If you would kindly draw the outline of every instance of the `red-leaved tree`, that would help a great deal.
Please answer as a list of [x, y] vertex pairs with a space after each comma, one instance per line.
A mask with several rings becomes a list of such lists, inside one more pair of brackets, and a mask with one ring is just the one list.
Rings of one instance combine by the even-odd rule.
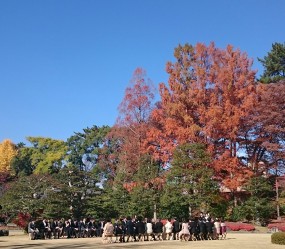
[[177, 61], [167, 63], [166, 69], [169, 75], [168, 86], [162, 82], [160, 86], [161, 104], [152, 112], [152, 122], [153, 126], [148, 133], [146, 144], [155, 157], [167, 162], [171, 162], [173, 150], [178, 144], [198, 142], [206, 144], [213, 159], [213, 166], [216, 172], [216, 176], [221, 180], [222, 184], [234, 192], [251, 175], [251, 171], [240, 159], [241, 152], [239, 146], [240, 140], [239, 133], [245, 118], [253, 107], [256, 97], [255, 71], [251, 69], [252, 62], [245, 54], [229, 45], [224, 49], [218, 49], [212, 42], [209, 46], [199, 43], [195, 46], [187, 45], [176, 47], [174, 55]]

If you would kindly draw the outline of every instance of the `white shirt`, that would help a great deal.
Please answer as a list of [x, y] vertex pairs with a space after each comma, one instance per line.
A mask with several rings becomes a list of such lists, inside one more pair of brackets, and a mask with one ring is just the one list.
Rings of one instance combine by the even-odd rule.
[[167, 233], [171, 233], [173, 228], [173, 226], [171, 222], [167, 221], [167, 223], [165, 225], [165, 232]]

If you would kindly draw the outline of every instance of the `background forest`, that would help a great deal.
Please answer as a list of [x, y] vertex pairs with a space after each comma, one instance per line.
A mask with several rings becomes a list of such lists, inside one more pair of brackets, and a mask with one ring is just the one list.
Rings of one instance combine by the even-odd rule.
[[195, 45], [179, 45], [174, 51], [174, 61], [167, 63], [168, 83], [160, 83], [158, 93], [143, 68], [136, 69], [126, 90], [124, 98], [118, 108], [119, 114], [114, 126], [88, 127], [71, 135], [66, 141], [43, 137], [27, 137], [28, 145], [22, 143], [16, 144], [7, 139], [0, 144], [0, 200], [2, 217], [7, 221], [11, 221], [19, 214], [28, 214], [35, 217], [91, 217], [98, 218], [140, 215], [147, 217], [158, 216], [162, 218], [189, 216], [201, 211], [230, 220], [244, 220], [263, 223], [285, 214], [285, 193], [283, 177], [285, 173], [285, 44], [275, 43], [265, 57], [259, 60], [264, 67], [264, 74], [257, 80], [255, 71], [251, 69], [252, 61], [246, 54], [229, 45], [223, 49], [217, 48], [213, 42], [209, 46], [199, 43]]

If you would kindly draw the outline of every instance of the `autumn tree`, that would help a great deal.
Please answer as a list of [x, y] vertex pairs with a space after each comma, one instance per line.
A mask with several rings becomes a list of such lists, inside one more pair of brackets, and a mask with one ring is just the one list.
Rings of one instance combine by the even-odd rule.
[[285, 44], [279, 43], [278, 44], [277, 42], [272, 44], [272, 48], [271, 49], [263, 59], [258, 58], [258, 59], [262, 64], [264, 68], [264, 72], [261, 76], [260, 81], [264, 83], [270, 83], [277, 82], [283, 79], [285, 79]]
[[[285, 174], [285, 137], [284, 114], [285, 116], [284, 107], [285, 105], [283, 93], [285, 89], [285, 82], [281, 81], [277, 83], [259, 84], [257, 89], [258, 99], [253, 110], [244, 122], [243, 133], [241, 131], [241, 137], [244, 142], [240, 144], [244, 152], [244, 159], [247, 163], [254, 173], [254, 178], [263, 177], [267, 179], [275, 178]], [[255, 196], [251, 196], [251, 201], [255, 198], [260, 198], [260, 193]]]
[[116, 149], [118, 152], [116, 161], [120, 163], [120, 167], [119, 171], [124, 171], [125, 176], [131, 178], [133, 173], [137, 170], [137, 166], [141, 156], [143, 153], [143, 140], [145, 139], [149, 116], [151, 111], [154, 98], [154, 89], [150, 80], [147, 78], [145, 70], [141, 68], [137, 68], [134, 72], [133, 76], [130, 82], [130, 86], [126, 88], [124, 97], [119, 107], [119, 115], [116, 124], [109, 135], [115, 143]]
[[160, 84], [161, 103], [152, 113], [153, 128], [148, 133], [148, 138], [149, 150], [153, 152], [155, 156], [166, 162], [171, 162], [174, 149], [179, 145], [185, 143], [205, 143], [213, 159], [213, 167], [216, 171], [216, 175], [226, 187], [234, 191], [250, 177], [251, 172], [239, 157], [239, 130], [244, 119], [251, 109], [256, 98], [255, 81], [255, 72], [251, 68], [252, 62], [245, 54], [229, 45], [224, 49], [218, 49], [212, 42], [209, 46], [199, 43], [195, 46], [187, 44], [178, 46], [175, 50], [174, 54], [176, 61], [167, 63], [166, 69], [169, 75], [168, 88], [164, 83]]
[[284, 108], [285, 104], [284, 94], [285, 88], [285, 82], [281, 82], [272, 84], [259, 84], [258, 89], [258, 100], [255, 105], [255, 107], [244, 123], [243, 131], [245, 132], [240, 134], [243, 138], [244, 144], [240, 145], [245, 149], [247, 157], [247, 161], [254, 171], [259, 174], [271, 172], [277, 172], [278, 175], [285, 173], [285, 131], [284, 118], [285, 112]]
[[9, 172], [11, 169], [11, 163], [13, 159], [17, 154], [17, 152], [15, 144], [13, 144], [11, 140], [7, 139], [3, 141], [0, 144], [0, 172]]
[[[109, 175], [113, 177], [108, 179], [112, 180], [112, 184], [108, 186], [113, 189], [118, 195], [125, 194], [122, 188], [122, 186], [129, 191], [130, 194], [128, 198], [131, 203], [135, 202], [132, 192], [139, 187], [146, 193], [149, 193], [156, 188], [154, 186], [150, 187], [151, 183], [158, 176], [157, 172], [160, 168], [158, 163], [153, 160], [143, 160], [143, 158], [151, 158], [145, 153], [144, 142], [149, 124], [149, 116], [153, 108], [154, 94], [154, 88], [151, 81], [147, 77], [145, 70], [141, 68], [137, 68], [134, 73], [129, 86], [126, 88], [124, 97], [118, 109], [119, 111], [119, 115], [115, 125], [112, 129], [108, 136], [110, 143], [109, 152], [112, 151], [108, 155], [109, 162], [108, 167]], [[151, 180], [149, 176], [143, 179], [142, 172], [148, 172], [143, 170], [154, 165], [156, 165], [156, 175]], [[153, 211], [154, 202], [149, 203], [150, 206]], [[142, 177], [138, 179], [140, 175]]]

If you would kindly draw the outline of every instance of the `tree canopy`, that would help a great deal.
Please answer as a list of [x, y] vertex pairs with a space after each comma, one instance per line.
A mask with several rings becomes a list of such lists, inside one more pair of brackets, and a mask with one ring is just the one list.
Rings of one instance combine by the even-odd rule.
[[277, 42], [272, 44], [272, 48], [271, 49], [263, 59], [259, 58], [258, 59], [262, 64], [264, 68], [264, 71], [260, 79], [260, 81], [264, 83], [268, 83], [277, 82], [283, 79], [284, 81], [285, 77], [285, 44], [279, 43], [278, 44]]
[[[0, 145], [0, 201], [3, 208], [0, 212], [13, 216], [18, 212], [28, 212], [34, 216], [43, 215], [54, 217], [58, 215], [58, 206], [63, 217], [81, 217], [86, 216], [98, 218], [141, 215], [147, 217], [159, 215], [164, 218], [176, 216], [180, 218], [207, 211], [216, 216], [234, 220], [246, 219], [253, 220], [274, 218], [278, 212], [273, 207], [281, 207], [280, 212], [285, 213], [283, 185], [274, 186], [275, 179], [285, 174], [285, 143], [284, 52], [284, 44], [275, 43], [267, 56], [260, 60], [265, 68], [261, 81], [269, 84], [261, 84], [256, 78], [256, 71], [252, 69], [252, 60], [243, 52], [230, 45], [219, 49], [214, 43], [190, 45], [186, 43], [175, 48], [173, 61], [167, 63], [168, 82], [160, 82], [158, 97], [152, 82], [143, 68], [135, 69], [118, 109], [118, 116], [115, 124], [111, 127], [94, 125], [75, 132], [66, 141], [42, 137], [27, 137], [29, 146], [22, 143], [15, 145], [9, 140], [4, 140]], [[277, 204], [275, 197], [280, 191], [280, 198]]]

